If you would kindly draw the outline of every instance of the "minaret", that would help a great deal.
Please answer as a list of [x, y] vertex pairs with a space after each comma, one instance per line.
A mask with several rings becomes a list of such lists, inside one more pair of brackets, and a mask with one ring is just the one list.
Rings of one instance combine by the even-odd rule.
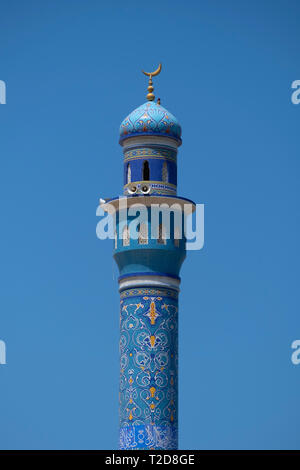
[[[186, 255], [186, 242], [183, 232], [185, 216], [181, 210], [186, 203], [194, 209], [192, 201], [177, 196], [177, 150], [181, 143], [181, 128], [176, 118], [159, 103], [154, 101], [152, 78], [160, 72], [161, 64], [155, 72], [144, 74], [149, 76], [147, 102], [136, 109], [122, 122], [120, 129], [120, 144], [123, 148], [124, 160], [124, 201], [130, 209], [135, 204], [142, 204], [146, 208], [147, 220], [136, 226], [137, 237], [133, 237], [131, 223], [135, 217], [126, 212], [127, 222], [121, 214], [118, 197], [108, 200], [101, 206], [108, 211], [112, 206], [116, 211], [116, 235], [113, 255], [119, 269], [120, 315], [120, 388], [119, 393], [120, 449], [177, 449], [178, 443], [178, 298], [180, 281], [179, 272]], [[151, 207], [163, 203], [169, 207], [176, 204], [176, 208], [171, 215], [170, 238], [161, 213], [155, 230]]]

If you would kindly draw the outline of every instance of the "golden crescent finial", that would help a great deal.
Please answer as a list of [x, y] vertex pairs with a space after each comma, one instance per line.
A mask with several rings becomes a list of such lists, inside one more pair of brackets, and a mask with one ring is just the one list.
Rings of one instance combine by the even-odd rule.
[[160, 63], [157, 69], [153, 72], [149, 73], [142, 70], [142, 74], [143, 73], [147, 76], [151, 77], [156, 76], [160, 73], [162, 68], [162, 64]]
[[160, 73], [162, 68], [162, 64], [160, 63], [157, 69], [153, 72], [146, 72], [142, 70], [142, 73], [149, 77], [149, 81], [148, 90], [147, 98], [149, 101], [153, 101], [155, 97], [153, 93], [154, 88], [153, 85], [152, 81], [152, 77], [156, 76]]

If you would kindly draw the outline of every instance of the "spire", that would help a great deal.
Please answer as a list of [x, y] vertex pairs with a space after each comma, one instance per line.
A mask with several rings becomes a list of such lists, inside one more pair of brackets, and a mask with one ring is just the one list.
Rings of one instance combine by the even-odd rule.
[[148, 89], [147, 99], [150, 101], [152, 101], [155, 99], [155, 95], [153, 93], [154, 88], [153, 85], [152, 78], [160, 73], [162, 68], [162, 64], [160, 63], [158, 67], [155, 71], [150, 73], [143, 71], [142, 72], [147, 76], [149, 76], [149, 80]]

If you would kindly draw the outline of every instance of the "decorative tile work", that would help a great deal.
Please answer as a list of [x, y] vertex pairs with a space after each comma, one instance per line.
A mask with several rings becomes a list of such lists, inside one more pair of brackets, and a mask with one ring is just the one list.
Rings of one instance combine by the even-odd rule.
[[121, 139], [131, 136], [135, 136], [140, 134], [163, 135], [170, 137], [172, 137], [181, 142], [181, 128], [179, 123], [175, 117], [160, 105], [154, 102], [150, 102], [148, 101], [136, 109], [123, 120], [120, 127], [120, 135]]
[[177, 390], [178, 350], [178, 293], [172, 289], [158, 288], [138, 288], [121, 291], [120, 314], [120, 446], [127, 449], [134, 448], [177, 449], [177, 408], [178, 394]]
[[157, 195], [176, 195], [176, 191], [172, 189], [158, 189], [154, 187], [153, 188], [153, 192], [150, 194], [154, 196]]
[[[159, 181], [155, 181], [149, 180], [151, 181], [146, 181], [146, 184], [147, 183], [154, 187], [163, 188], [172, 188], [176, 189], [177, 186], [175, 184], [169, 183], [163, 183]], [[134, 183], [136, 186], [140, 185], [145, 184], [145, 182], [145, 181], [134, 181]], [[125, 188], [130, 186], [131, 183], [127, 183], [129, 184], [124, 185]]]
[[120, 294], [120, 298], [123, 299], [127, 297], [137, 296], [141, 295], [142, 296], [151, 296], [155, 295], [158, 296], [171, 297], [175, 299], [178, 299], [178, 292], [175, 290], [171, 289], [167, 289], [165, 288], [161, 290], [158, 288], [133, 288], [131, 289], [127, 289], [121, 292]]
[[120, 429], [120, 436], [119, 447], [121, 450], [136, 449], [142, 450], [153, 449], [169, 449], [167, 450], [177, 449], [178, 435], [178, 428], [173, 425], [163, 426], [140, 425], [136, 426], [127, 426]]
[[154, 159], [156, 158], [160, 159], [174, 161], [176, 164], [177, 156], [177, 152], [172, 149], [168, 149], [160, 147], [154, 148], [146, 147], [142, 148], [137, 148], [125, 151], [124, 154], [124, 163], [134, 159], [144, 159], [149, 158]]

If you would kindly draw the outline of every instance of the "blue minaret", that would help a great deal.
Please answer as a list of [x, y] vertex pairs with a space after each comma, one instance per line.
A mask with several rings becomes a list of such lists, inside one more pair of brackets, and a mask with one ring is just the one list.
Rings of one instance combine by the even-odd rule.
[[129, 209], [135, 204], [143, 204], [147, 214], [147, 221], [136, 226], [137, 237], [132, 237], [131, 224], [135, 217], [126, 211], [126, 221], [121, 215], [118, 198], [107, 200], [103, 207], [113, 206], [117, 210], [114, 258], [119, 268], [120, 316], [120, 388], [119, 393], [120, 449], [177, 449], [178, 443], [178, 298], [180, 281], [179, 272], [186, 255], [186, 241], [183, 234], [184, 216], [180, 210], [174, 210], [171, 214], [169, 236], [161, 212], [156, 220], [156, 229], [153, 230], [153, 216], [151, 206], [164, 203], [167, 207], [177, 203], [177, 208], [182, 208], [185, 203], [193, 204], [192, 201], [177, 196], [177, 151], [181, 143], [181, 128], [176, 118], [158, 102], [154, 102], [152, 76], [160, 72], [149, 74], [148, 101], [133, 111], [122, 123], [120, 129], [120, 144], [123, 148], [124, 160], [124, 198]]

